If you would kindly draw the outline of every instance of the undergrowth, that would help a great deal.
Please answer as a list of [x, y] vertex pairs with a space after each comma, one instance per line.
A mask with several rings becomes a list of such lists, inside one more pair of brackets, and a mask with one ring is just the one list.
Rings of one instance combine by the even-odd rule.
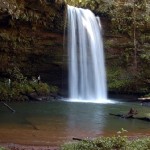
[[137, 139], [132, 140], [127, 137], [128, 136], [123, 135], [124, 132], [128, 132], [127, 131], [123, 129], [117, 133], [117, 135], [110, 137], [101, 137], [93, 140], [85, 139], [82, 140], [78, 142], [67, 143], [61, 146], [61, 150], [149, 150], [150, 148], [150, 137], [139, 138]]

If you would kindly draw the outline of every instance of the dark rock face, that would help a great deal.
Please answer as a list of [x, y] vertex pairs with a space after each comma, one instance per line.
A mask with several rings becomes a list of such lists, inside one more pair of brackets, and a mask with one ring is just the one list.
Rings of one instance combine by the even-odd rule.
[[18, 0], [14, 1], [10, 0], [0, 1], [0, 72], [3, 77], [7, 76], [7, 72], [8, 68], [15, 66], [19, 67], [24, 74], [30, 77], [33, 76], [38, 77], [36, 76], [41, 75], [41, 80], [60, 86], [61, 81], [62, 77], [63, 65], [64, 64], [63, 57], [65, 53], [63, 49], [63, 40], [64, 24], [66, 5], [61, 1], [57, 1], [57, 3], [54, 1], [36, 0], [28, 1], [30, 0]]
[[[66, 20], [66, 3], [62, 0], [5, 0], [1, 0], [0, 3], [0, 78], [7, 77], [8, 70], [15, 66], [19, 67], [23, 74], [28, 77], [41, 75], [41, 80], [59, 86], [61, 90], [67, 89], [67, 52], [66, 48], [63, 44], [67, 42], [63, 39]], [[120, 33], [114, 34], [117, 24], [113, 26], [112, 19], [114, 19], [110, 11], [102, 12], [100, 8], [97, 13], [101, 18], [103, 28], [104, 46], [105, 50], [108, 84], [109, 90], [123, 92], [138, 92], [139, 90], [148, 92], [150, 83], [149, 75], [150, 73], [148, 68], [150, 64], [148, 52], [150, 46], [149, 39], [150, 25], [148, 24], [140, 27], [136, 31], [137, 50], [136, 55], [137, 64], [138, 68], [135, 67], [134, 62], [135, 57], [134, 48], [133, 30], [131, 30], [130, 36], [124, 33]], [[105, 3], [106, 6], [109, 3]]]

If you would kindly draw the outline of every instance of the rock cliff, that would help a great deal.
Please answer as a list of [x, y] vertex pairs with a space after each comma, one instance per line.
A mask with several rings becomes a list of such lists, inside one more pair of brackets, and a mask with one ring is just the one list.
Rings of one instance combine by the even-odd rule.
[[[66, 3], [62, 0], [4, 0], [0, 0], [0, 73], [0, 77], [4, 78], [8, 76], [8, 70], [15, 66], [16, 66], [28, 77], [40, 75], [42, 80], [58, 86], [62, 89], [67, 89], [67, 54], [66, 48], [62, 45], [67, 42], [64, 39], [64, 34], [66, 18]], [[110, 91], [124, 92], [129, 93], [138, 92], [142, 92], [146, 93], [150, 92], [150, 77], [149, 79], [150, 72], [149, 68], [150, 58], [150, 40], [149, 32], [150, 34], [149, 13], [148, 9], [149, 7], [149, 3], [134, 3], [136, 4], [121, 2], [123, 3], [109, 3], [105, 0], [100, 0], [99, 3], [95, 1], [89, 4], [77, 4], [80, 6], [91, 9], [96, 14], [101, 17], [101, 20], [103, 28], [104, 43], [106, 58], [106, 63], [108, 79], [108, 86]]]
[[15, 66], [19, 67], [23, 73], [29, 77], [41, 75], [41, 80], [49, 82], [56, 85], [60, 82], [62, 74], [62, 64], [64, 52], [63, 51], [63, 40], [64, 22], [66, 6], [63, 1], [58, 1], [57, 2], [50, 0], [31, 0], [33, 1], [27, 0], [1, 0], [0, 3], [0, 71], [1, 77], [6, 77], [8, 70]]

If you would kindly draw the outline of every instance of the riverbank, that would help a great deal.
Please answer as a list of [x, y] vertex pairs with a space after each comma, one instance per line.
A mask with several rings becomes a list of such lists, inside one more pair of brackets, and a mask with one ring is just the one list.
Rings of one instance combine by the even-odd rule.
[[9, 143], [0, 143], [0, 147], [1, 146], [4, 148], [11, 150], [59, 150], [60, 148], [56, 146], [42, 146], [38, 145], [40, 146], [30, 145], [24, 145]]
[[[58, 146], [47, 145], [45, 142], [45, 145], [40, 144], [40, 143], [33, 144], [29, 143], [31, 144], [25, 142], [25, 143], [20, 144], [10, 143], [4, 143], [0, 142], [0, 146], [7, 150], [61, 150], [61, 146], [66, 145], [67, 143], [66, 141], [66, 144], [56, 145]], [[127, 135], [127, 139], [125, 140], [131, 141], [135, 141], [144, 139], [149, 138], [150, 138], [150, 134], [147, 134], [143, 133], [143, 135], [126, 133], [121, 135], [121, 138], [119, 134], [108, 136], [104, 136], [96, 137], [99, 139], [100, 138], [104, 139], [103, 138], [107, 140], [107, 139], [111, 139], [110, 140], [114, 138], [114, 137], [122, 139], [126, 137]], [[86, 141], [92, 141], [90, 140], [94, 141], [93, 140], [89, 138], [90, 139], [86, 139], [86, 137], [84, 141], [84, 139], [79, 139], [81, 138], [78, 139], [82, 141], [83, 140], [83, 142]], [[73, 138], [69, 143], [71, 142], [74, 143]]]
[[[15, 132], [10, 134], [4, 135], [4, 133], [0, 132], [0, 146], [1, 146], [9, 150], [60, 150], [60, 146], [65, 144], [66, 143], [74, 142], [74, 141], [72, 137], [69, 138], [64, 141], [59, 141], [56, 139], [54, 139], [50, 141], [49, 137], [53, 136], [49, 133], [45, 133], [45, 137], [44, 138], [41, 134], [37, 134], [37, 136], [34, 135], [34, 137], [28, 136], [28, 139], [26, 139], [26, 137], [21, 136], [23, 135], [21, 131], [20, 134], [20, 138], [18, 138], [19, 130], [15, 135]], [[132, 140], [141, 139], [145, 137], [150, 137], [150, 132], [145, 132], [147, 131], [138, 133], [132, 132], [127, 132], [123, 134], [120, 135], [123, 136], [127, 136], [129, 140]], [[104, 138], [110, 138], [116, 136], [118, 136], [120, 131], [118, 133], [110, 132], [103, 134], [97, 134], [97, 136], [95, 137], [90, 137], [88, 138], [89, 140], [91, 140], [97, 138], [103, 137]], [[77, 137], [75, 136], [74, 138], [85, 139], [87, 139], [87, 138], [80, 135]], [[9, 134], [12, 131], [8, 131]], [[38, 139], [37, 137], [38, 135]], [[33, 136], [33, 133], [32, 134]]]

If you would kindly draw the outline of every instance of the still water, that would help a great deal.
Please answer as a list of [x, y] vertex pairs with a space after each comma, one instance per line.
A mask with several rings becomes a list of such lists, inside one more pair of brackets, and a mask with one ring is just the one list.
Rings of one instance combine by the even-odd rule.
[[0, 142], [17, 143], [21, 144], [58, 145], [64, 142], [72, 140], [73, 137], [81, 138], [85, 138], [87, 137], [91, 138], [96, 137], [103, 135], [113, 135], [122, 128], [128, 130], [128, 135], [150, 135], [150, 122], [132, 119], [127, 119], [119, 118], [114, 116], [110, 116], [109, 113], [119, 113], [123, 114], [128, 112], [131, 107], [135, 108], [140, 114], [146, 113], [150, 115], [150, 111], [149, 107], [142, 106], [138, 103], [132, 102], [117, 102], [114, 104], [105, 104], [83, 103], [78, 103], [70, 102], [59, 101], [55, 102], [40, 102], [18, 103], [10, 103], [9, 105], [15, 109], [17, 113], [12, 113], [1, 105], [0, 108]]

